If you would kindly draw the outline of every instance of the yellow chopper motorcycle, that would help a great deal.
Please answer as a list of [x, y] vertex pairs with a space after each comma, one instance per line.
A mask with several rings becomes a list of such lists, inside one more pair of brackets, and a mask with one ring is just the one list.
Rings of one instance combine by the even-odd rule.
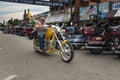
[[68, 63], [72, 61], [74, 56], [74, 51], [72, 45], [68, 42], [69, 41], [64, 38], [66, 37], [64, 37], [62, 32], [60, 31], [62, 30], [58, 31], [55, 27], [53, 28], [54, 27], [49, 27], [46, 32], [44, 40], [45, 49], [46, 51], [44, 53], [39, 51], [40, 50], [36, 47], [39, 47], [39, 41], [38, 37], [35, 37], [33, 42], [33, 46], [35, 51], [40, 53], [47, 54], [58, 52], [59, 52], [60, 55], [63, 61]]

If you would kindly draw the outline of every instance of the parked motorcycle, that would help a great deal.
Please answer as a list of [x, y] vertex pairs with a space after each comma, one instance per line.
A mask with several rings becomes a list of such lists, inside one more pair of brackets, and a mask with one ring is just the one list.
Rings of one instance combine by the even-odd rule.
[[31, 27], [27, 27], [25, 31], [26, 31], [26, 35], [29, 39], [33, 39], [34, 37], [32, 35], [33, 28]]
[[[114, 53], [115, 49], [115, 40], [116, 38], [114, 36], [114, 31], [106, 24], [102, 24], [104, 25], [99, 28], [93, 28], [91, 29], [93, 33], [92, 35], [88, 35], [89, 37], [85, 45], [85, 46], [90, 52], [95, 54], [99, 54], [103, 51], [105, 50], [106, 51], [113, 51]], [[87, 31], [86, 33], [88, 33]]]
[[[46, 54], [55, 53], [57, 51], [58, 51], [63, 61], [68, 63], [72, 61], [74, 56], [74, 51], [72, 46], [71, 43], [70, 44], [68, 40], [65, 40], [65, 39], [62, 33], [60, 33], [62, 32], [57, 30], [57, 29], [51, 27], [50, 26], [47, 30], [44, 41], [45, 41], [44, 44], [45, 42], [44, 46], [45, 44], [45, 52]], [[39, 47], [39, 41], [38, 37], [35, 37], [33, 42], [34, 48], [34, 49], [36, 52], [40, 52], [40, 50], [36, 47]], [[43, 53], [42, 51], [41, 53]]]
[[75, 28], [75, 26], [69, 26], [71, 27], [66, 27], [66, 37], [70, 42], [73, 46], [74, 48], [74, 49], [78, 50], [79, 49], [83, 46], [85, 46], [85, 43], [87, 39], [87, 36], [83, 35], [80, 31], [79, 28]]
[[119, 58], [120, 56], [120, 25], [116, 26], [115, 26], [111, 28], [112, 30], [113, 31], [109, 33], [113, 35], [111, 35], [114, 39], [114, 53], [117, 53]]

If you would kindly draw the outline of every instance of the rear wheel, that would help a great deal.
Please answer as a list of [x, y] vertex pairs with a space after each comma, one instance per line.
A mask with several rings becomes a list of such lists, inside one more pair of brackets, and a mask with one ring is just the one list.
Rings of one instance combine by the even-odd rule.
[[27, 37], [30, 39], [31, 39], [35, 38], [32, 36]]
[[90, 52], [94, 54], [99, 54], [104, 50], [102, 49], [89, 49]]
[[60, 50], [61, 57], [63, 61], [68, 63], [72, 61], [74, 56], [74, 50], [72, 46], [69, 42], [66, 42], [66, 44], [62, 45], [62, 47], [64, 51], [63, 52]]
[[83, 46], [79, 45], [76, 45], [78, 46], [74, 46], [75, 51], [76, 50], [78, 50]]
[[38, 48], [39, 44], [39, 41], [36, 37], [33, 41], [33, 45], [35, 52], [39, 52]]

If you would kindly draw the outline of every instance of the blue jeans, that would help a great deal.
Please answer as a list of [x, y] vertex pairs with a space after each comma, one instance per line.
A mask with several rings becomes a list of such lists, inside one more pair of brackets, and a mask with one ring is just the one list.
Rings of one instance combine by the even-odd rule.
[[37, 34], [37, 36], [39, 40], [39, 46], [41, 50], [44, 50], [44, 35], [40, 34]]

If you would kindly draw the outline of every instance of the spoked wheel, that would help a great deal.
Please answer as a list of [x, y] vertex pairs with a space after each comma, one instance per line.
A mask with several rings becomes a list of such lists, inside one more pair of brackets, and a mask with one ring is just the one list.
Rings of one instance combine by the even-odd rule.
[[94, 54], [99, 54], [104, 50], [102, 49], [89, 49], [90, 52]]
[[33, 42], [33, 46], [35, 51], [38, 52], [40, 51], [38, 49], [39, 41], [36, 37]]
[[64, 52], [60, 51], [61, 57], [63, 61], [68, 63], [72, 61], [74, 56], [74, 51], [72, 46], [68, 41], [66, 44], [62, 45], [64, 51], [62, 51]]

